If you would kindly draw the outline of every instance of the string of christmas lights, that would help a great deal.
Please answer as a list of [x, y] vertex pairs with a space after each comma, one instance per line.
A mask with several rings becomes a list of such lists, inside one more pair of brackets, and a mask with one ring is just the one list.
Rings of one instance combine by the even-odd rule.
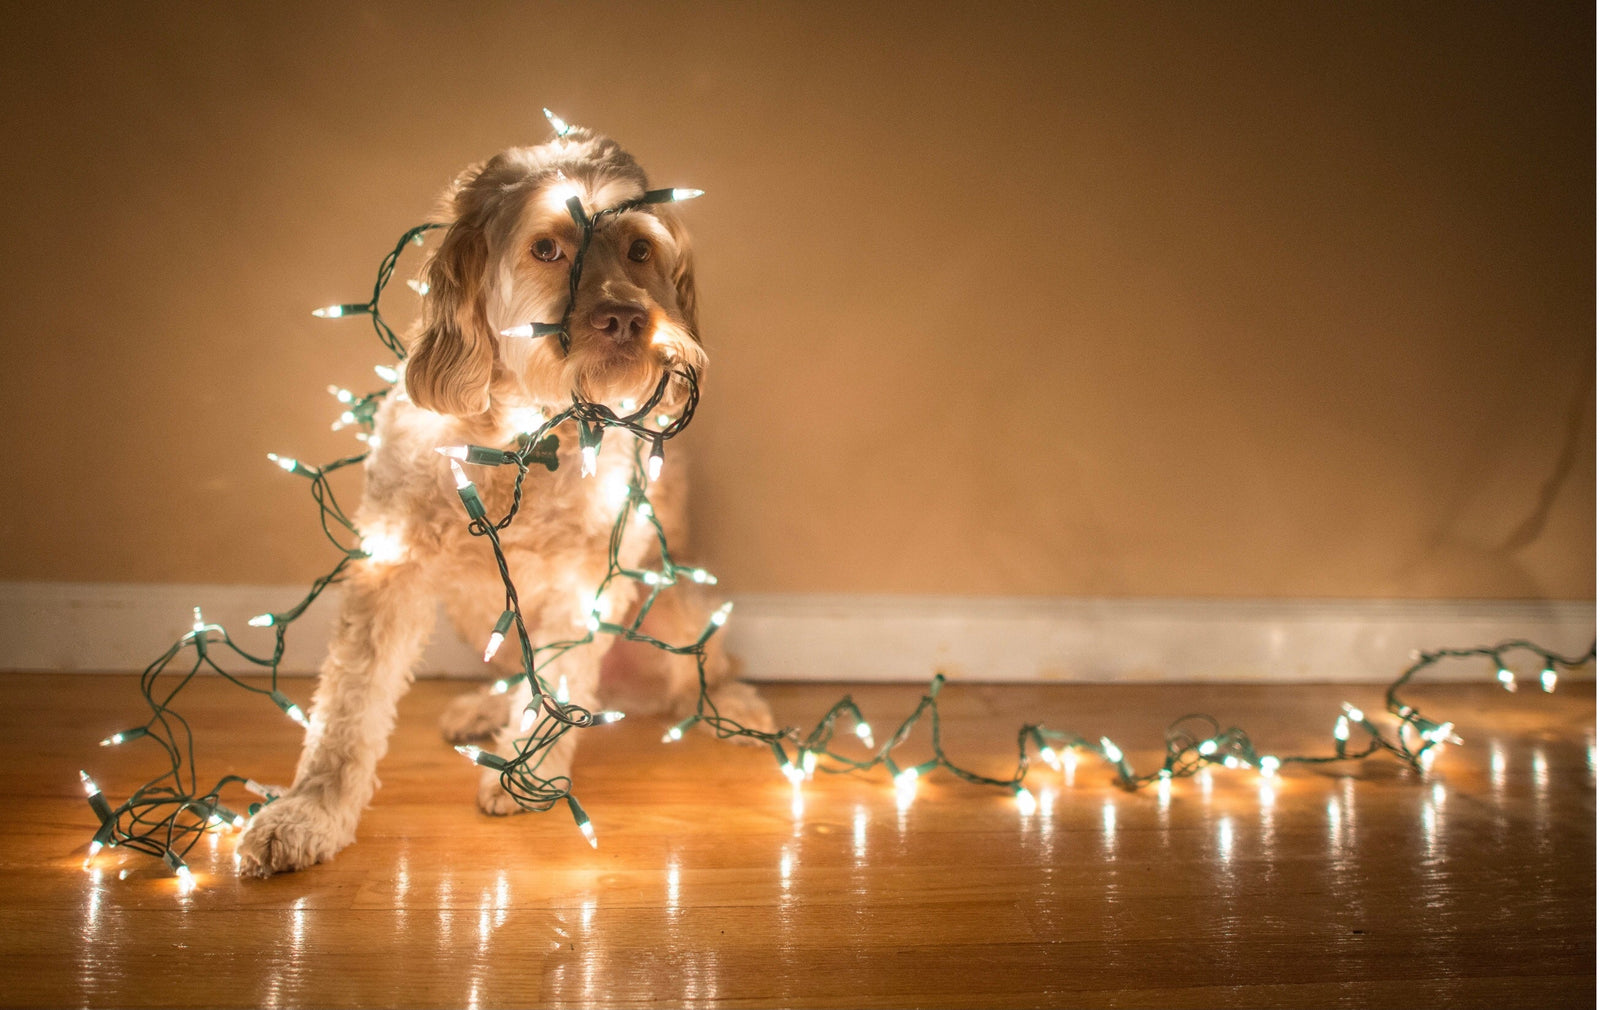
[[[1444, 745], [1461, 742], [1450, 722], [1434, 722], [1398, 696], [1401, 689], [1427, 669], [1447, 659], [1488, 658], [1506, 691], [1518, 688], [1506, 656], [1527, 651], [1541, 660], [1540, 687], [1555, 690], [1559, 667], [1573, 668], [1594, 660], [1596, 648], [1569, 658], [1522, 639], [1491, 646], [1420, 653], [1387, 689], [1386, 708], [1398, 723], [1388, 734], [1362, 711], [1346, 704], [1333, 722], [1331, 752], [1306, 755], [1260, 754], [1245, 731], [1203, 715], [1186, 716], [1170, 725], [1162, 767], [1138, 775], [1117, 743], [1026, 723], [1017, 732], [1017, 767], [1009, 778], [987, 777], [955, 764], [942, 748], [939, 703], [942, 673], [880, 747], [862, 711], [848, 695], [833, 705], [808, 734], [790, 726], [770, 733], [746, 726], [718, 712], [704, 678], [708, 643], [730, 616], [731, 601], [715, 611], [696, 641], [674, 645], [640, 630], [660, 595], [682, 582], [716, 584], [709, 571], [675, 562], [646, 490], [660, 474], [665, 444], [689, 425], [699, 400], [698, 376], [692, 368], [670, 361], [650, 398], [622, 413], [574, 394], [571, 406], [520, 435], [512, 446], [444, 446], [471, 534], [489, 541], [505, 592], [505, 606], [488, 636], [484, 657], [488, 662], [513, 633], [520, 651], [521, 673], [495, 682], [490, 690], [501, 694], [526, 681], [531, 692], [510, 757], [467, 745], [456, 748], [470, 761], [499, 771], [503, 787], [524, 809], [546, 810], [563, 800], [588, 842], [597, 845], [595, 830], [565, 776], [543, 777], [538, 770], [551, 749], [567, 732], [617, 721], [620, 711], [592, 712], [569, 700], [563, 680], [551, 685], [544, 676], [553, 661], [605, 634], [695, 659], [700, 689], [695, 713], [667, 730], [662, 742], [673, 743], [700, 724], [720, 738], [740, 737], [768, 745], [782, 774], [798, 788], [819, 770], [837, 775], [885, 767], [902, 808], [914, 800], [919, 780], [941, 769], [970, 784], [1010, 791], [1024, 815], [1038, 803], [1026, 784], [1033, 753], [1051, 769], [1065, 769], [1085, 755], [1110, 765], [1120, 786], [1133, 790], [1193, 775], [1213, 764], [1276, 776], [1285, 765], [1359, 761], [1387, 753], [1424, 772]], [[249, 625], [275, 631], [271, 655], [252, 654], [195, 608], [193, 627], [143, 671], [139, 686], [151, 718], [100, 741], [106, 748], [146, 738], [166, 753], [170, 767], [114, 809], [86, 770], [79, 776], [98, 823], [85, 866], [106, 846], [124, 846], [165, 860], [186, 888], [193, 883], [184, 855], [209, 831], [242, 829], [247, 818], [220, 803], [223, 790], [235, 785], [270, 803], [275, 793], [251, 779], [229, 774], [200, 789], [190, 725], [172, 706], [179, 693], [204, 669], [217, 673], [250, 693], [264, 696], [293, 722], [307, 728], [304, 712], [277, 687], [288, 627], [354, 562], [397, 560], [404, 546], [385, 531], [360, 531], [338, 504], [329, 477], [368, 457], [365, 452], [318, 466], [270, 453], [268, 458], [285, 471], [308, 479], [323, 533], [340, 556], [294, 607], [253, 617]], [[600, 443], [609, 431], [634, 438], [632, 476], [610, 533], [607, 573], [597, 588], [580, 637], [535, 644], [528, 632], [499, 535], [518, 515], [530, 466], [558, 467], [559, 427], [576, 426], [583, 476], [594, 475]], [[604, 221], [642, 205], [693, 199], [702, 191], [678, 188], [648, 191], [642, 197], [590, 213], [575, 195], [566, 202], [581, 237], [569, 270], [569, 300], [560, 323], [528, 323], [503, 331], [508, 338], [554, 338], [568, 350], [570, 318], [590, 240]], [[369, 317], [381, 343], [402, 363], [406, 351], [378, 307], [403, 252], [442, 224], [423, 224], [408, 230], [381, 262], [371, 300], [316, 309], [317, 318]], [[342, 408], [334, 430], [356, 426], [356, 439], [372, 444], [376, 409], [402, 379], [399, 368], [377, 365], [384, 387], [361, 397], [341, 387], [328, 387]], [[463, 465], [518, 467], [506, 514], [493, 521]], [[632, 583], [641, 601], [627, 624], [603, 619], [599, 600], [616, 583]], [[623, 539], [631, 527], [648, 529], [657, 549], [655, 567], [631, 568], [621, 564]], [[931, 757], [908, 765], [895, 757], [925, 717], [929, 722]], [[269, 675], [265, 689], [240, 680], [216, 662], [220, 650]], [[863, 757], [832, 749], [841, 718]], [[182, 654], [193, 658], [168, 687], [168, 670]], [[677, 416], [660, 409], [670, 393], [682, 394]], [[558, 138], [572, 128], [545, 109]], [[409, 286], [425, 297], [426, 285], [412, 280]]]

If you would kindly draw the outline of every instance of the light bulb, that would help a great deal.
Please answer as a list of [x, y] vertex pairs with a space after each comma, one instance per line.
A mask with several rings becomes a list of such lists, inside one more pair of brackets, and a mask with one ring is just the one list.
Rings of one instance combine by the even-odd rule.
[[1062, 766], [1060, 759], [1055, 750], [1050, 745], [1045, 745], [1040, 747], [1040, 757], [1047, 766], [1055, 770], [1060, 770]]
[[491, 686], [490, 693], [494, 695], [505, 694], [509, 689], [509, 684], [506, 680], [502, 679], [494, 682]]
[[374, 366], [374, 372], [384, 381], [392, 384], [398, 382], [400, 377], [398, 370], [390, 366], [380, 364]]
[[594, 722], [598, 724], [608, 724], [617, 722], [625, 718], [625, 713], [617, 710], [606, 710], [595, 714], [594, 718]]
[[557, 323], [553, 324], [536, 322], [515, 325], [501, 330], [500, 335], [507, 337], [529, 339], [555, 335], [562, 332], [562, 324]]
[[1101, 741], [1102, 749], [1105, 756], [1109, 761], [1120, 763], [1123, 759], [1123, 753], [1120, 748], [1107, 737], [1102, 736]]
[[1506, 691], [1514, 693], [1517, 689], [1517, 684], [1515, 676], [1513, 672], [1507, 668], [1501, 666], [1497, 673], [1497, 678]]
[[1356, 722], [1365, 722], [1365, 715], [1364, 711], [1348, 703], [1344, 703], [1343, 706], [1345, 712], [1351, 721]]
[[340, 403], [347, 404], [353, 403], [355, 398], [353, 393], [350, 390], [331, 384], [327, 387], [327, 391], [337, 399]]
[[805, 777], [808, 780], [813, 777], [818, 761], [817, 755], [814, 751], [808, 750], [803, 750], [801, 754], [801, 767]]
[[253, 627], [270, 627], [274, 625], [276, 620], [275, 616], [270, 613], [264, 613], [253, 617], [249, 619], [248, 624]]
[[474, 745], [457, 745], [455, 750], [470, 761], [476, 763], [483, 753], [481, 749]]
[[1037, 809], [1037, 801], [1032, 793], [1019, 784], [1015, 788], [1015, 801], [1020, 812], [1025, 816], [1032, 815]]
[[80, 780], [85, 792], [86, 796], [91, 798], [101, 795], [101, 790], [92, 778], [86, 771], [80, 770]]
[[780, 770], [785, 777], [789, 780], [791, 784], [797, 787], [801, 785], [805, 777], [804, 772], [794, 766], [791, 762], [786, 760], [781, 766]]
[[598, 446], [592, 445], [586, 445], [581, 448], [581, 458], [580, 477], [588, 477], [594, 475], [597, 471]]
[[1276, 774], [1281, 764], [1280, 760], [1276, 757], [1271, 755], [1260, 757], [1259, 766], [1261, 773], [1265, 776], [1270, 777]]
[[1350, 733], [1349, 720], [1345, 715], [1341, 715], [1336, 722], [1333, 734], [1336, 740], [1343, 742], [1349, 739]]
[[1553, 666], [1547, 666], [1542, 672], [1540, 676], [1540, 681], [1542, 689], [1547, 693], [1553, 692], [1556, 686], [1558, 678], [1557, 674]]
[[870, 724], [864, 721], [861, 721], [856, 724], [854, 732], [863, 745], [869, 748], [874, 747], [874, 740], [872, 730]]
[[569, 124], [560, 117], [555, 114], [548, 108], [543, 108], [543, 112], [553, 130], [558, 137], [564, 137], [569, 133], [572, 128]]
[[653, 448], [647, 462], [647, 479], [651, 482], [657, 481], [661, 475], [664, 459], [662, 447], [658, 443]]
[[1208, 739], [1200, 744], [1197, 751], [1204, 756], [1209, 756], [1216, 753], [1218, 746], [1214, 739]]
[[919, 776], [919, 771], [915, 767], [904, 769], [894, 776], [894, 784], [898, 799], [903, 803], [909, 802], [916, 792]]
[[507, 610], [502, 612], [493, 628], [487, 643], [483, 658], [485, 662], [489, 662], [497, 652], [503, 642], [515, 616], [513, 611]]
[[519, 732], [522, 734], [527, 734], [538, 718], [538, 711], [532, 707], [528, 707], [524, 711], [520, 721]]
[[672, 191], [672, 197], [673, 201], [683, 201], [697, 198], [704, 195], [705, 191], [700, 189], [690, 188], [674, 188]]
[[711, 624], [721, 628], [725, 624], [734, 606], [733, 601], [727, 601], [711, 616], [710, 620]]
[[408, 287], [409, 287], [420, 296], [425, 296], [429, 293], [430, 287], [427, 281], [411, 278], [406, 281]]
[[[567, 676], [564, 674], [559, 678], [555, 696], [558, 703], [563, 705], [570, 703], [570, 694]], [[594, 627], [598, 628], [598, 621]]]

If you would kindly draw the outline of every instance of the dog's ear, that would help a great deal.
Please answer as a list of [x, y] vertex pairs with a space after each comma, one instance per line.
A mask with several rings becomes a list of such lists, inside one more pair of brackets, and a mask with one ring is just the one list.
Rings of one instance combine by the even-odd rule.
[[699, 331], [697, 313], [697, 296], [693, 255], [688, 233], [675, 214], [669, 213], [661, 214], [661, 219], [674, 241], [678, 254], [672, 277], [676, 290], [679, 306], [688, 329], [699, 340]]
[[[414, 345], [405, 370], [407, 392], [414, 403], [434, 412], [469, 417], [489, 410], [491, 381], [497, 346], [488, 325], [483, 290], [488, 260], [488, 242], [477, 215], [457, 215], [428, 265], [426, 275], [428, 290], [423, 309], [423, 330]], [[459, 189], [453, 204], [460, 212], [462, 201]]]

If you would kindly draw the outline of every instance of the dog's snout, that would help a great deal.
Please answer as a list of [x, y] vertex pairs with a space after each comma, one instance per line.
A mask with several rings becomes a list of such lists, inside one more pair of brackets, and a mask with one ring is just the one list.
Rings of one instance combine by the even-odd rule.
[[649, 321], [649, 312], [644, 306], [635, 302], [617, 301], [606, 301], [597, 306], [591, 317], [591, 325], [602, 334], [620, 343], [633, 341], [642, 336]]

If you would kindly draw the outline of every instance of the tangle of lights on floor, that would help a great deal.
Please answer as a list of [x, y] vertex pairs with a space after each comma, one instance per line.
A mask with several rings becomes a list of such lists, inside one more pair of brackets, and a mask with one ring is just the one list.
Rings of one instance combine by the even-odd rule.
[[[701, 687], [695, 713], [667, 729], [662, 742], [672, 744], [700, 725], [722, 738], [739, 737], [768, 746], [779, 770], [798, 790], [817, 773], [861, 773], [884, 768], [902, 812], [914, 801], [920, 780], [941, 770], [966, 783], [1009, 792], [1022, 815], [1033, 814], [1039, 801], [1026, 784], [1034, 756], [1052, 771], [1071, 773], [1084, 758], [1109, 767], [1121, 788], [1170, 790], [1172, 782], [1220, 767], [1276, 778], [1287, 766], [1355, 762], [1386, 754], [1423, 773], [1445, 745], [1462, 743], [1450, 721], [1435, 721], [1401, 698], [1400, 691], [1419, 675], [1447, 660], [1484, 660], [1507, 692], [1520, 686], [1508, 657], [1526, 653], [1539, 663], [1538, 686], [1554, 692], [1561, 670], [1592, 662], [1596, 646], [1579, 656], [1564, 656], [1527, 640], [1418, 653], [1385, 693], [1389, 729], [1347, 702], [1334, 718], [1329, 752], [1303, 755], [1260, 753], [1246, 731], [1201, 714], [1186, 715], [1169, 725], [1161, 767], [1137, 773], [1120, 746], [1107, 736], [1089, 737], [1028, 723], [1016, 731], [1016, 768], [1008, 778], [986, 776], [962, 767], [947, 755], [941, 743], [940, 674], [880, 747], [863, 713], [849, 695], [836, 702], [807, 734], [794, 727], [762, 732], [719, 713], [705, 685], [706, 645], [730, 617], [731, 601], [715, 611], [697, 640], [679, 645], [660, 640], [640, 630], [658, 597], [682, 581], [716, 584], [709, 571], [675, 562], [646, 490], [660, 474], [666, 444], [691, 422], [698, 400], [698, 375], [687, 366], [670, 362], [647, 401], [609, 406], [574, 395], [570, 406], [551, 418], [525, 411], [515, 445], [443, 447], [471, 533], [490, 543], [505, 591], [505, 607], [487, 637], [485, 663], [514, 634], [521, 652], [521, 673], [494, 682], [491, 691], [504, 694], [526, 681], [531, 692], [510, 757], [469, 745], [456, 748], [470, 761], [500, 772], [502, 786], [527, 810], [547, 810], [563, 800], [588, 843], [597, 845], [596, 831], [565, 776], [541, 777], [539, 765], [565, 733], [618, 721], [620, 711], [592, 712], [568, 700], [564, 678], [553, 685], [544, 676], [553, 661], [605, 634], [695, 659]], [[405, 348], [378, 308], [402, 254], [444, 223], [411, 227], [381, 262], [370, 300], [315, 309], [318, 319], [366, 317], [397, 364], [374, 366], [384, 386], [364, 396], [330, 385], [341, 408], [334, 430], [354, 427], [368, 451], [316, 466], [269, 452], [271, 463], [308, 480], [323, 534], [339, 554], [336, 562], [292, 608], [251, 618], [248, 624], [274, 632], [272, 652], [253, 654], [195, 607], [192, 628], [142, 672], [139, 691], [152, 714], [146, 722], [101, 739], [103, 748], [148, 739], [165, 752], [170, 767], [113, 808], [87, 770], [79, 778], [98, 823], [84, 866], [108, 845], [128, 848], [164, 860], [186, 891], [194, 882], [184, 856], [207, 833], [244, 829], [248, 817], [221, 803], [223, 790], [235, 786], [258, 797], [248, 814], [277, 798], [275, 790], [247, 777], [227, 774], [203, 790], [195, 770], [193, 732], [172, 704], [189, 682], [207, 670], [268, 701], [305, 730], [314, 728], [301, 708], [278, 687], [288, 628], [355, 562], [392, 563], [405, 555], [405, 543], [390, 530], [360, 530], [339, 505], [329, 477], [366, 459], [378, 437], [374, 429], [377, 408], [389, 396], [401, 396]], [[583, 477], [594, 476], [599, 448], [607, 433], [633, 437], [633, 467], [609, 540], [608, 570], [595, 591], [582, 636], [534, 645], [527, 629], [499, 535], [517, 517], [530, 467], [558, 468], [559, 427], [576, 428]], [[589, 240], [608, 219], [641, 206], [694, 199], [700, 191], [673, 187], [591, 213], [574, 194], [566, 203], [581, 236], [569, 272], [569, 300], [561, 322], [528, 322], [502, 332], [509, 339], [555, 339], [567, 350], [570, 319]], [[493, 520], [463, 465], [518, 468], [506, 514]], [[641, 600], [627, 624], [603, 618], [601, 600], [614, 584], [634, 583]], [[631, 524], [654, 535], [656, 566], [637, 568], [622, 564], [623, 539]], [[914, 763], [896, 754], [926, 719], [931, 755]], [[265, 688], [248, 683], [218, 664], [219, 652], [269, 676]], [[557, 137], [566, 138], [573, 128], [545, 110]], [[838, 731], [844, 730], [849, 752], [835, 750]], [[413, 279], [407, 285], [426, 297], [427, 284]], [[661, 406], [680, 403], [676, 417]]]

